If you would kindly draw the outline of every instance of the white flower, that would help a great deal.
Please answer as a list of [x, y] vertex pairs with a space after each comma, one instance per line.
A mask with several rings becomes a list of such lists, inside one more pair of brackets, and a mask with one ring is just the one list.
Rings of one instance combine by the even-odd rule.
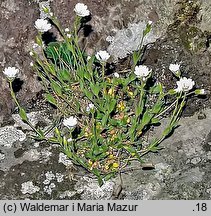
[[72, 142], [74, 140], [72, 138], [68, 138], [67, 140], [68, 142]]
[[34, 63], [32, 62], [30, 62], [30, 66], [33, 67], [34, 65]]
[[148, 25], [152, 25], [153, 22], [150, 20], [148, 21]]
[[110, 54], [106, 51], [102, 51], [102, 50], [98, 52], [97, 51], [96, 55], [95, 55], [98, 60], [102, 62], [106, 62], [110, 57]]
[[180, 64], [170, 64], [169, 66], [169, 70], [173, 72], [174, 73], [178, 72], [180, 68]]
[[65, 31], [66, 32], [70, 32], [70, 29], [69, 28], [65, 28], [64, 32]]
[[137, 77], [141, 77], [144, 78], [148, 76], [151, 72], [153, 70], [150, 70], [147, 66], [141, 65], [137, 66], [135, 68], [134, 74], [135, 73]]
[[82, 3], [77, 3], [75, 6], [74, 10], [78, 16], [82, 17], [89, 16], [90, 15], [90, 11], [88, 9], [87, 5], [86, 5]]
[[75, 126], [77, 123], [77, 118], [76, 118], [72, 116], [71, 117], [64, 119], [63, 122], [64, 126], [71, 128]]
[[34, 55], [32, 51], [30, 51], [29, 54], [31, 56], [33, 56]]
[[119, 78], [120, 77], [119, 73], [115, 72], [114, 75], [114, 77]]
[[18, 69], [14, 67], [8, 67], [4, 69], [3, 73], [9, 78], [15, 78], [18, 73], [19, 73], [19, 69]]
[[37, 19], [35, 22], [35, 27], [38, 31], [42, 32], [46, 32], [51, 29], [51, 25], [47, 20], [43, 19]]
[[67, 34], [67, 37], [70, 38], [73, 36], [71, 34]]
[[87, 113], [88, 112], [92, 109], [94, 108], [94, 104], [90, 103], [90, 105], [89, 103], [86, 109]]
[[88, 62], [91, 58], [91, 56], [87, 56], [87, 60]]
[[52, 18], [53, 14], [51, 11], [49, 14]]
[[178, 86], [176, 90], [175, 88], [176, 92], [180, 92], [182, 91], [186, 92], [192, 89], [195, 84], [195, 82], [191, 79], [189, 78], [188, 80], [186, 77], [182, 77], [178, 82], [177, 80], [177, 86]]

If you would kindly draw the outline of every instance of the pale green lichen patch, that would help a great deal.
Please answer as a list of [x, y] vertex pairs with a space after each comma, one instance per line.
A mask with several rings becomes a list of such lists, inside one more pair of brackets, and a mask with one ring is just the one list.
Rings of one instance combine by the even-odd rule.
[[22, 131], [17, 129], [13, 126], [6, 126], [1, 128], [0, 129], [0, 146], [4, 147], [11, 148], [14, 142], [19, 141], [23, 141], [26, 137], [26, 136]]
[[34, 185], [32, 181], [27, 181], [29, 182], [25, 182], [21, 184], [21, 188], [22, 186], [21, 191], [23, 194], [33, 194], [39, 191], [41, 189], [39, 187]]

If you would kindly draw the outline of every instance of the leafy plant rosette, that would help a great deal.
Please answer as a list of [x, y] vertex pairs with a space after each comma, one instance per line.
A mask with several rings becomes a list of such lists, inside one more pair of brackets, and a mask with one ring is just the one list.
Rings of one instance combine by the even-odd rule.
[[[43, 33], [51, 29], [51, 24], [46, 20], [40, 19], [36, 21], [35, 26], [38, 30], [39, 34], [36, 38], [36, 46], [41, 50], [41, 54], [33, 50], [30, 53], [34, 60], [31, 64], [41, 79], [45, 92], [45, 96], [46, 100], [57, 108], [58, 112], [58, 119], [47, 129], [35, 128], [29, 121], [26, 113], [17, 100], [12, 88], [12, 82], [14, 78], [14, 70], [12, 76], [5, 70], [4, 72], [7, 76], [10, 84], [12, 96], [19, 108], [19, 113], [23, 121], [29, 124], [36, 134], [33, 139], [45, 140], [51, 143], [59, 144], [63, 152], [76, 164], [82, 166], [96, 176], [100, 185], [123, 170], [134, 160], [143, 163], [142, 156], [150, 152], [155, 152], [159, 151], [159, 145], [176, 127], [184, 106], [189, 95], [194, 94], [203, 94], [204, 90], [198, 89], [194, 91], [190, 91], [193, 87], [195, 83], [190, 79], [181, 76], [178, 64], [171, 64], [169, 68], [178, 79], [177, 84], [178, 88], [165, 91], [161, 83], [156, 82], [153, 78], [153, 72], [147, 66], [139, 65], [143, 52], [143, 47], [141, 42], [139, 50], [135, 51], [132, 56], [133, 64], [128, 73], [115, 72], [114, 74], [108, 75], [107, 70], [107, 62], [110, 56], [106, 51], [100, 51], [92, 56], [88, 56], [84, 50], [79, 47], [79, 32], [83, 27], [84, 22], [84, 17], [90, 14], [87, 6], [79, 3], [75, 8], [76, 15], [73, 28], [62, 29], [57, 19], [47, 8], [43, 8], [44, 11], [63, 37], [63, 40], [59, 42], [52, 42], [45, 46], [42, 37]], [[159, 125], [161, 119], [167, 111], [170, 116], [170, 120], [159, 137], [155, 137], [151, 142], [143, 144], [146, 137], [146, 133], [152, 126]], [[142, 43], [145, 36], [151, 31], [151, 24], [149, 21], [143, 33]], [[54, 130], [54, 136], [50, 138], [48, 134], [52, 130]], [[166, 99], [170, 96], [172, 102], [169, 106]]]

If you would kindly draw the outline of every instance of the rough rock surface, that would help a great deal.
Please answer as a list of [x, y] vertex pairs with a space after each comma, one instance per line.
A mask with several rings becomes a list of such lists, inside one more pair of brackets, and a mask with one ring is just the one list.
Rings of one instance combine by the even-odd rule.
[[[96, 179], [80, 167], [73, 168], [70, 160], [68, 160], [64, 154], [60, 152], [58, 146], [50, 144], [35, 142], [29, 139], [22, 140], [25, 138], [23, 131], [14, 133], [11, 137], [11, 132], [17, 131], [16, 127], [24, 128], [16, 123], [15, 127], [11, 125], [7, 131], [5, 127], [0, 128], [1, 136], [7, 138], [7, 140], [0, 138], [0, 199], [104, 199], [111, 199], [113, 192], [119, 183], [119, 178], [113, 179], [107, 182], [101, 187], [99, 187]], [[211, 109], [203, 111], [203, 118], [201, 118], [202, 114], [197, 114], [191, 117], [181, 118], [180, 125], [173, 135], [164, 141], [161, 145], [164, 149], [156, 154], [150, 154], [145, 156], [145, 162], [154, 164], [155, 170], [143, 170], [139, 165], [135, 163], [132, 168], [122, 174], [123, 182], [123, 190], [119, 199], [139, 199], [143, 200], [154, 199], [211, 199], [211, 181], [210, 177], [211, 167], [211, 132], [210, 128], [211, 116]], [[162, 127], [159, 127], [155, 134], [159, 134]], [[31, 119], [36, 122], [35, 118]], [[38, 119], [42, 118], [38, 115]], [[163, 125], [166, 125], [164, 120]]]

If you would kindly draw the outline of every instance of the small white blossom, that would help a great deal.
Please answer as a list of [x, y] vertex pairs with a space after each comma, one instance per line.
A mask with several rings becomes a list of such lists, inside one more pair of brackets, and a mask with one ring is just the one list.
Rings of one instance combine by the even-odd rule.
[[51, 25], [47, 20], [43, 19], [37, 19], [35, 22], [35, 28], [39, 31], [43, 33], [44, 32], [46, 32], [51, 29]]
[[9, 78], [15, 78], [18, 73], [19, 73], [19, 69], [18, 69], [14, 67], [8, 67], [4, 69], [3, 73]]
[[192, 89], [195, 84], [195, 83], [192, 79], [188, 78], [188, 80], [186, 77], [182, 77], [178, 82], [177, 80], [177, 86], [178, 86], [176, 90], [175, 88], [176, 92], [180, 92], [182, 91], [186, 92]]
[[102, 51], [102, 50], [98, 52], [97, 51], [96, 55], [95, 55], [98, 60], [102, 62], [106, 62], [110, 57], [110, 54], [106, 51]]
[[70, 38], [73, 36], [71, 34], [67, 34], [67, 37]]
[[87, 5], [86, 5], [82, 3], [77, 3], [75, 6], [74, 10], [78, 16], [83, 17], [89, 16], [90, 15], [90, 11], [88, 9]]
[[32, 62], [30, 62], [30, 66], [33, 67], [34, 65], [34, 63]]
[[114, 77], [119, 78], [120, 77], [119, 73], [115, 72], [114, 75]]
[[74, 140], [72, 138], [68, 138], [67, 140], [68, 142], [72, 142]]
[[135, 69], [134, 73], [135, 73], [137, 77], [144, 78], [148, 76], [151, 72], [151, 71], [147, 66], [143, 65], [138, 65], [140, 66], [136, 66]]
[[65, 31], [66, 32], [70, 32], [70, 29], [69, 28], [65, 28], [64, 32]]
[[49, 14], [52, 18], [53, 14], [51, 11]]
[[34, 54], [31, 50], [29, 53], [30, 56], [33, 56]]
[[91, 58], [91, 56], [87, 56], [87, 60], [88, 62]]
[[150, 20], [148, 21], [148, 25], [152, 25], [153, 22]]
[[65, 126], [71, 128], [75, 126], [76, 126], [77, 122], [77, 118], [76, 118], [72, 116], [68, 118], [63, 120], [64, 127]]
[[[34, 43], [32, 47], [34, 48], [32, 49], [35, 49], [39, 47], [40, 46], [36, 43]], [[33, 54], [32, 55], [34, 54], [31, 52], [29, 52]]]
[[205, 89], [200, 89], [200, 95], [205, 95], [206, 93]]
[[86, 109], [87, 113], [88, 112], [92, 109], [94, 108], [94, 104], [90, 103], [90, 105], [89, 103]]
[[174, 73], [178, 72], [180, 68], [180, 64], [170, 64], [169, 66], [169, 70]]

